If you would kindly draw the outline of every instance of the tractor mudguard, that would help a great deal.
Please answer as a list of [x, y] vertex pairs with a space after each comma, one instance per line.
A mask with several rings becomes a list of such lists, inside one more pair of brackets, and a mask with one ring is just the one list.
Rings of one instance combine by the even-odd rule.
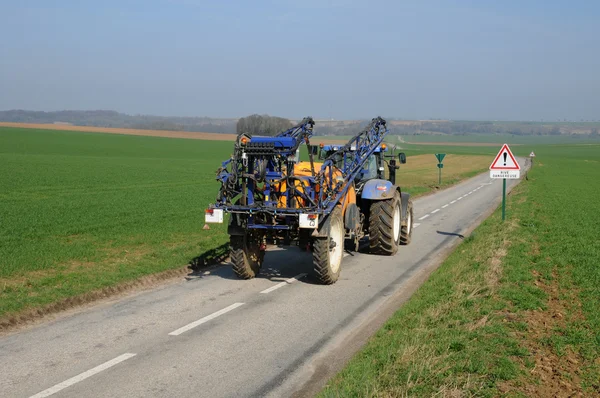
[[356, 231], [361, 227], [360, 222], [360, 211], [358, 207], [355, 203], [349, 203], [346, 209], [344, 216], [344, 225], [347, 230], [352, 231]]
[[328, 237], [329, 236], [330, 228], [330, 224], [331, 218], [329, 213], [327, 216], [322, 216], [323, 220], [319, 223], [319, 227], [313, 230], [311, 237], [320, 238]]
[[402, 218], [401, 216], [402, 221], [406, 221], [407, 219], [407, 213], [408, 203], [410, 198], [410, 194], [405, 192], [401, 192], [401, 204]]
[[396, 191], [396, 187], [389, 181], [381, 179], [372, 179], [366, 182], [362, 190], [361, 198], [369, 200], [382, 200], [391, 199]]

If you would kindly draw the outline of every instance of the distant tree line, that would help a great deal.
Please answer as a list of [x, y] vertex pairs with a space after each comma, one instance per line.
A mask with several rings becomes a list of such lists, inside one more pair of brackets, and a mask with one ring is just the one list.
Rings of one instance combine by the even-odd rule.
[[64, 111], [48, 112], [17, 110], [0, 111], [0, 121], [20, 123], [40, 123], [44, 124], [61, 123], [68, 123], [80, 126], [84, 126], [162, 130], [222, 133], [235, 133], [237, 119], [223, 119], [203, 117], [169, 117], [146, 115], [130, 115], [117, 112], [104, 110], [84, 111]]
[[[519, 136], [543, 136], [547, 135], [554, 136], [560, 135], [597, 136], [597, 128], [593, 127], [594, 124], [586, 123], [571, 123], [567, 122], [555, 123], [521, 122], [457, 121], [431, 122], [427, 121], [406, 125], [397, 125], [389, 126], [391, 134], [406, 135], [435, 134], [457, 135], [478, 134], [509, 134]], [[586, 134], [577, 133], [574, 131], [586, 131], [590, 132]]]
[[[292, 122], [288, 119], [266, 115], [251, 115], [240, 119], [230, 118], [186, 117], [169, 117], [146, 115], [130, 115], [108, 110], [42, 112], [38, 111], [10, 110], [0, 112], [0, 121], [22, 123], [69, 123], [74, 125], [85, 126], [202, 132], [221, 133], [237, 133], [244, 131], [253, 134], [273, 135], [292, 127]], [[508, 122], [486, 121], [448, 121], [438, 120], [418, 121], [399, 124], [395, 124], [393, 119], [388, 119], [388, 127], [391, 134], [404, 135], [437, 134], [455, 135], [478, 134], [509, 134], [521, 136], [542, 135], [573, 135], [584, 137], [600, 138], [598, 131], [600, 123], [596, 122]], [[315, 135], [328, 136], [351, 136], [361, 131], [369, 120], [347, 121], [317, 120], [315, 127]]]
[[347, 122], [343, 123], [341, 122], [336, 124], [334, 123], [321, 124], [317, 122], [314, 129], [315, 135], [332, 136], [353, 136], [359, 133], [365, 127], [368, 122], [366, 121], [357, 121], [353, 122]]
[[245, 133], [252, 135], [262, 135], [273, 136], [292, 127], [293, 125], [290, 120], [284, 118], [265, 115], [254, 114], [239, 119], [236, 126], [236, 131], [238, 134]]

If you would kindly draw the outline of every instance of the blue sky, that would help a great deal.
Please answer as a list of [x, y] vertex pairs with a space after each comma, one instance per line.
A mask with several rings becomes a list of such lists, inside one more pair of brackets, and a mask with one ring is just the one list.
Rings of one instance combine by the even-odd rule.
[[12, 109], [49, 110], [76, 109], [110, 109], [132, 114], [229, 117], [258, 113], [294, 118], [306, 115], [336, 119], [384, 117], [521, 120], [600, 119], [600, 1], [451, 1], [433, 0], [411, 1], [288, 0], [274, 1], [128, 0], [84, 1], [0, 0], [0, 110]]

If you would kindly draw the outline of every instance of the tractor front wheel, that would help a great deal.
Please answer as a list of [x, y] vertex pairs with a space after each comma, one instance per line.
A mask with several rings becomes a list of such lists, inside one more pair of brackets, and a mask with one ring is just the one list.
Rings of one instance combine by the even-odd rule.
[[400, 245], [408, 245], [411, 241], [412, 234], [413, 228], [413, 207], [412, 200], [408, 199], [406, 220], [402, 224], [400, 235]]
[[401, 198], [397, 191], [392, 199], [373, 201], [370, 207], [369, 224], [369, 240], [371, 252], [384, 255], [395, 255], [401, 240]]
[[230, 257], [234, 273], [241, 279], [250, 279], [255, 277], [259, 272], [264, 256], [264, 250], [261, 250], [261, 241], [251, 234], [246, 234], [242, 236], [230, 236]]

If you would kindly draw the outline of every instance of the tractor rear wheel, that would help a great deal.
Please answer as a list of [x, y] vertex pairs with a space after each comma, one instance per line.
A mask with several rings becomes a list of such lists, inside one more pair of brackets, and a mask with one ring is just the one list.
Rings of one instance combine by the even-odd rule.
[[401, 228], [400, 237], [400, 245], [406, 245], [410, 244], [412, 235], [413, 227], [413, 207], [412, 200], [409, 199], [407, 206], [407, 215], [406, 219], [403, 223]]
[[252, 236], [251, 234], [246, 234], [242, 236], [230, 236], [230, 257], [234, 273], [241, 279], [250, 279], [255, 277], [259, 272], [265, 252], [260, 250], [260, 241]]
[[329, 235], [325, 238], [315, 238], [313, 242], [313, 272], [317, 280], [323, 284], [334, 284], [338, 279], [340, 274], [343, 255], [345, 232], [341, 209], [336, 207], [330, 215], [329, 228], [330, 226]]
[[386, 255], [393, 255], [397, 252], [401, 239], [401, 199], [399, 193], [395, 192], [394, 197], [390, 199], [384, 200], [373, 201], [370, 206], [369, 223], [369, 237], [370, 251], [377, 254]]

